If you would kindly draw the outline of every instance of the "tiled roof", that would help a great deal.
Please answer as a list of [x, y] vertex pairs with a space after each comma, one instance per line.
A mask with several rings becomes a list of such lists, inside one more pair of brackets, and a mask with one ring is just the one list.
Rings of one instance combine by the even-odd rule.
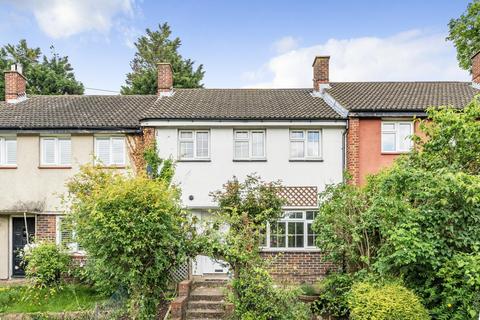
[[286, 206], [291, 207], [316, 207], [318, 204], [318, 194], [317, 187], [313, 186], [290, 186], [286, 187], [282, 187], [279, 192], [280, 197], [286, 201]]
[[480, 90], [473, 88], [469, 82], [335, 82], [330, 84], [331, 88], [326, 91], [345, 108], [351, 111], [422, 111], [431, 106], [451, 105], [457, 107], [462, 107], [472, 100], [475, 95], [480, 93]]
[[154, 106], [146, 113], [146, 118], [167, 119], [225, 119], [229, 120], [250, 119], [272, 120], [297, 119], [341, 119], [341, 115], [328, 106], [322, 98], [312, 96], [312, 89], [176, 89], [171, 97], [163, 97], [155, 102]]
[[59, 128], [72, 129], [137, 129], [145, 111], [152, 106], [157, 97], [156, 95], [134, 95], [130, 96], [30, 96], [27, 100], [14, 104], [0, 103], [0, 129], [55, 129]]

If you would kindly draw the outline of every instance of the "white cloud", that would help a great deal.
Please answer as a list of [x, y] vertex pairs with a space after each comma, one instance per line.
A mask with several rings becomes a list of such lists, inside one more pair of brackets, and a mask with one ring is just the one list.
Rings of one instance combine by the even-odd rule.
[[118, 15], [132, 16], [134, 11], [134, 0], [15, 0], [9, 0], [5, 2], [9, 2], [24, 10], [31, 11], [42, 31], [52, 38], [63, 38], [87, 31], [97, 31], [103, 33], [107, 33], [111, 28], [113, 24], [113, 19]]
[[418, 30], [412, 30], [384, 38], [374, 37], [367, 37], [347, 39], [330, 39], [324, 43], [308, 47], [299, 48], [276, 56], [272, 58], [257, 70], [243, 73], [253, 76], [249, 78], [243, 77], [247, 87], [312, 87], [312, 63], [315, 55], [330, 55], [330, 81], [414, 81], [437, 80], [456, 80], [467, 81], [471, 78], [468, 73], [458, 67], [453, 46], [445, 40], [445, 35]]
[[280, 39], [273, 43], [273, 47], [276, 52], [280, 54], [290, 51], [294, 49], [298, 46], [298, 39], [295, 38], [291, 36], [287, 36]]

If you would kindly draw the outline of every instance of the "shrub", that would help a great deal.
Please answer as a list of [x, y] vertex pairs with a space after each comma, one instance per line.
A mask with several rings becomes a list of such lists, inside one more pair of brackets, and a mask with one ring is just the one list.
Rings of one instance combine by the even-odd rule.
[[348, 302], [350, 309], [350, 318], [353, 320], [423, 320], [430, 319], [428, 313], [421, 303], [419, 299], [413, 292], [401, 285], [393, 283], [380, 285], [376, 285], [366, 282], [359, 282], [354, 284], [348, 297]]
[[314, 313], [319, 315], [326, 314], [339, 318], [348, 318], [349, 312], [347, 297], [353, 282], [352, 276], [349, 274], [333, 273], [329, 275], [319, 283], [320, 290], [320, 295], [318, 300], [316, 300], [312, 306]]
[[51, 287], [61, 284], [62, 276], [68, 272], [71, 261], [69, 254], [60, 247], [53, 243], [37, 243], [39, 244], [34, 244], [25, 248], [23, 258], [26, 265], [25, 271], [26, 277], [32, 280], [35, 287], [45, 288], [46, 287]]
[[310, 319], [310, 312], [307, 305], [299, 301], [298, 297], [301, 292], [297, 289], [291, 289], [275, 287], [272, 279], [266, 270], [260, 267], [253, 267], [255, 268], [242, 269], [239, 274], [238, 278], [234, 279], [232, 284], [234, 291], [231, 298], [235, 308], [235, 318], [243, 320], [286, 320], [295, 319], [297, 320]]

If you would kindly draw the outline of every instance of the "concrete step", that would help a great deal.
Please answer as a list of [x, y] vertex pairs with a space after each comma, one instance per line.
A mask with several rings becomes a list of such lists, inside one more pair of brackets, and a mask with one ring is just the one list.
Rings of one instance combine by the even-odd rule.
[[217, 301], [200, 300], [196, 301], [189, 301], [188, 304], [188, 309], [202, 309], [215, 310], [219, 310], [223, 311], [224, 309], [224, 302], [223, 300]]
[[222, 301], [224, 298], [224, 294], [222, 289], [220, 288], [219, 288], [200, 287], [195, 289], [191, 292], [189, 299], [191, 301]]
[[201, 287], [208, 287], [213, 288], [224, 287], [228, 284], [229, 280], [227, 279], [206, 279], [202, 280], [196, 280], [193, 282], [192, 287], [193, 289]]
[[188, 309], [187, 312], [187, 318], [188, 320], [195, 319], [223, 319], [224, 315], [225, 315], [223, 310], [219, 311], [218, 310], [198, 309]]

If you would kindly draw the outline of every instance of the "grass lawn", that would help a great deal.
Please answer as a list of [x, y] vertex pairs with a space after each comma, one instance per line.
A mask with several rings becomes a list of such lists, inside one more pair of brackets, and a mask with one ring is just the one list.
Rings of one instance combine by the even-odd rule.
[[32, 291], [27, 292], [27, 286], [0, 286], [0, 313], [23, 313], [46, 312], [51, 312], [74, 311], [93, 309], [96, 303], [101, 303], [105, 298], [90, 288], [79, 285], [65, 285], [63, 289], [51, 295], [47, 294], [48, 290], [45, 289]]

